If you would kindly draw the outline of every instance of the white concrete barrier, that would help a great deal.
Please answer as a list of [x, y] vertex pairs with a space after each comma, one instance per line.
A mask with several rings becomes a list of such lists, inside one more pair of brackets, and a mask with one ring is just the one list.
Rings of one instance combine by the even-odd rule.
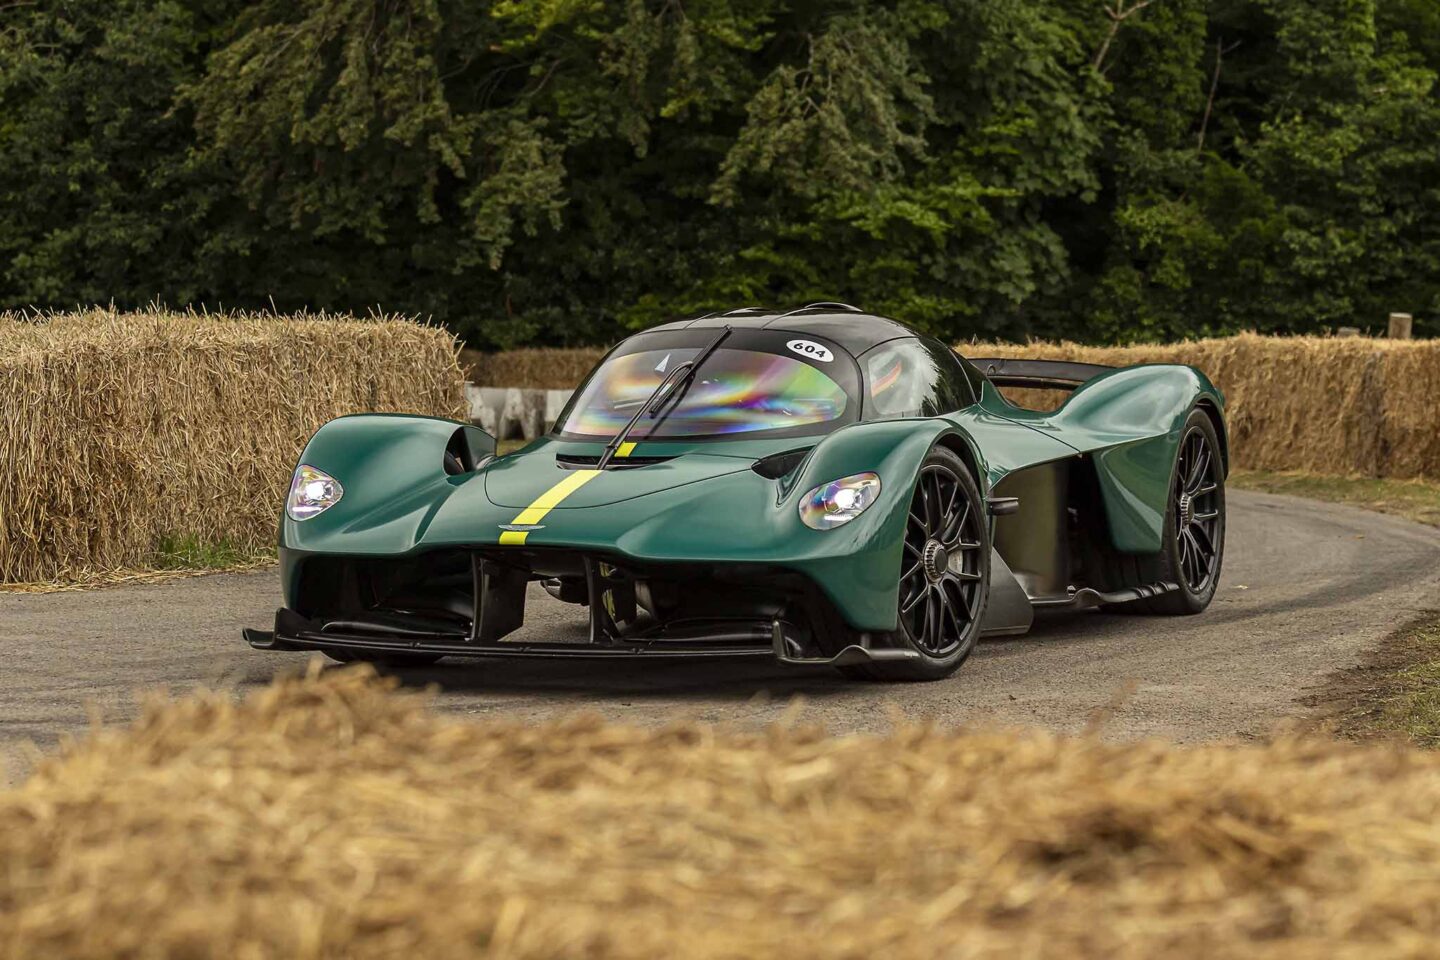
[[524, 388], [481, 387], [466, 383], [465, 391], [470, 421], [499, 440], [520, 439], [530, 440], [551, 429], [573, 391]]

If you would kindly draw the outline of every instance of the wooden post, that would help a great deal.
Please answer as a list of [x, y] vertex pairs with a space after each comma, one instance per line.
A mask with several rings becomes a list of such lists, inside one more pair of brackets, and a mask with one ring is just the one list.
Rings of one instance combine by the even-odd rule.
[[1413, 324], [1412, 315], [1407, 313], [1390, 313], [1388, 321], [1388, 338], [1393, 339], [1402, 339], [1407, 340], [1412, 338]]

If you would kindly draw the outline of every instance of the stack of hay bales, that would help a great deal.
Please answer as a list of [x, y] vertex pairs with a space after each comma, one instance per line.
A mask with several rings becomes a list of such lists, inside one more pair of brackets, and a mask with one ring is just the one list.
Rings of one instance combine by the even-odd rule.
[[98, 571], [144, 566], [162, 541], [176, 536], [257, 548], [271, 544], [289, 475], [306, 440], [326, 420], [348, 413], [382, 410], [456, 416], [463, 412], [463, 386], [452, 337], [442, 330], [391, 317], [295, 316], [94, 311], [31, 318], [0, 314], [0, 544], [0, 583], [63, 579]]
[[530, 348], [491, 353], [469, 350], [462, 351], [461, 361], [469, 382], [486, 387], [573, 390], [606, 353], [605, 348]]
[[281, 682], [238, 703], [227, 692], [150, 705], [133, 729], [103, 733], [44, 763], [28, 784], [0, 794], [0, 940], [11, 957], [173, 957], [836, 958], [1311, 958], [1434, 957], [1440, 937], [1440, 754], [1393, 746], [1294, 741], [1243, 745], [1117, 744], [1045, 733], [900, 727], [887, 734], [827, 738], [813, 729], [776, 727], [752, 732], [682, 722], [660, 729], [608, 724], [594, 717], [461, 723], [426, 712], [418, 700], [349, 669]]

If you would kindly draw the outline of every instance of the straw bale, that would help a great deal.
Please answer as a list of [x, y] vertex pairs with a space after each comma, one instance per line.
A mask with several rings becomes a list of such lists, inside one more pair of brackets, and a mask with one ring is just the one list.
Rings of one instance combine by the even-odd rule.
[[247, 549], [270, 545], [287, 480], [306, 438], [325, 421], [341, 414], [375, 410], [461, 415], [464, 388], [452, 338], [443, 331], [395, 317], [177, 313], [154, 309], [136, 314], [97, 310], [32, 318], [0, 314], [0, 487], [0, 582], [57, 581], [101, 571], [143, 566], [165, 538], [188, 536]]
[[607, 352], [601, 348], [529, 348], [493, 353], [466, 350], [462, 352], [461, 362], [469, 381], [479, 386], [508, 388], [573, 389]]
[[888, 734], [832, 738], [798, 725], [746, 732], [682, 722], [660, 729], [613, 725], [582, 715], [536, 725], [504, 719], [475, 724], [433, 716], [413, 693], [396, 694], [366, 670], [349, 669], [284, 681], [238, 702], [221, 692], [150, 704], [131, 729], [103, 732], [43, 763], [29, 782], [0, 795], [0, 951], [26, 957], [753, 957], [1355, 958], [1432, 956], [1440, 931], [1440, 756], [1398, 746], [1288, 740], [1267, 745], [1116, 744], [1039, 732], [945, 731], [904, 723]]

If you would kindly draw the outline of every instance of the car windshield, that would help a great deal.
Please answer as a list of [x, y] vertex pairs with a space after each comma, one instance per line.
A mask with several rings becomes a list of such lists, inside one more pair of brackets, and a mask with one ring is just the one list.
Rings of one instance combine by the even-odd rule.
[[[855, 419], [854, 366], [848, 355], [812, 340], [752, 336], [734, 336], [707, 359], [681, 397], [657, 417], [643, 416], [630, 435], [630, 439], [712, 437], [764, 432], [768, 435], [797, 436], [822, 433]], [[685, 338], [684, 345], [662, 346], [656, 334], [654, 348], [616, 351], [593, 373], [556, 428], [561, 435], [577, 438], [610, 438], [620, 431], [666, 376], [680, 363], [694, 359], [705, 346], [693, 336]], [[712, 339], [714, 331], [705, 329], [703, 340]]]

